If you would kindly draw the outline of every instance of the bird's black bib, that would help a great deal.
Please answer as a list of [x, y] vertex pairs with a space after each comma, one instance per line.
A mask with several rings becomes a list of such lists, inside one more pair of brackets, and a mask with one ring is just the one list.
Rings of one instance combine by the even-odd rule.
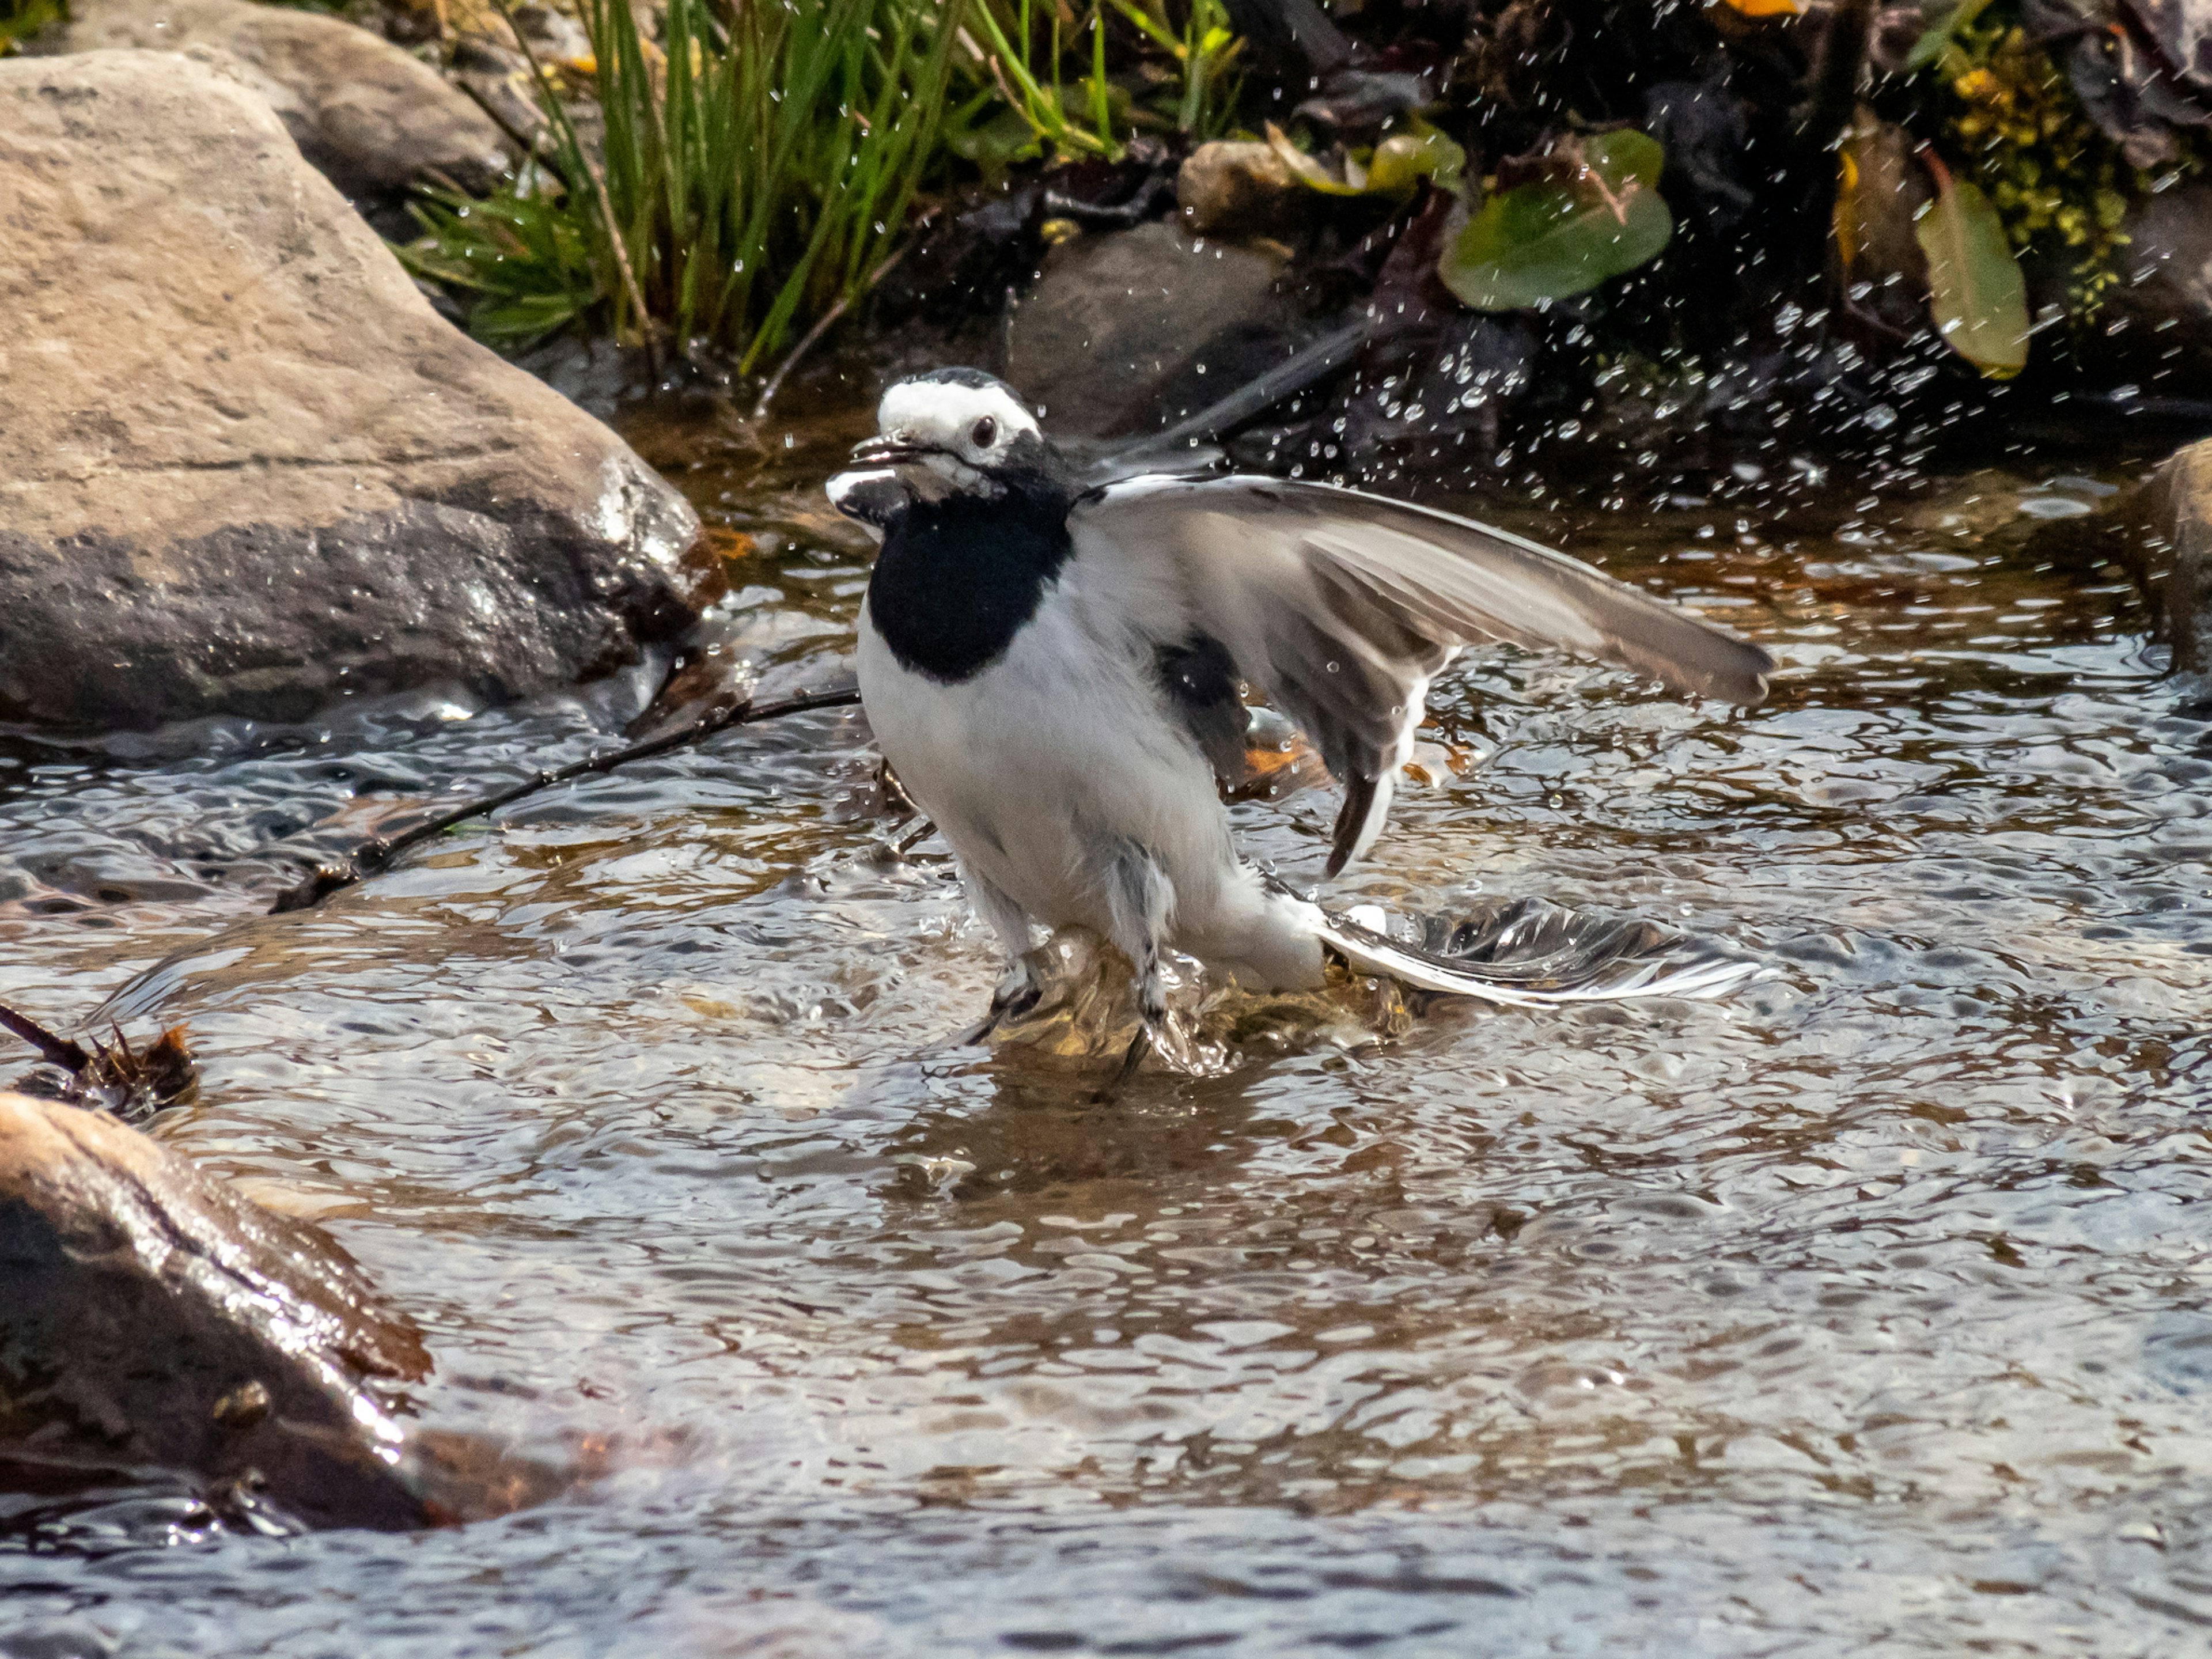
[[947, 684], [969, 680], [1003, 656], [1072, 553], [1065, 494], [1011, 490], [994, 499], [955, 496], [933, 503], [916, 503], [890, 522], [871, 580], [867, 605], [872, 623], [902, 667]]

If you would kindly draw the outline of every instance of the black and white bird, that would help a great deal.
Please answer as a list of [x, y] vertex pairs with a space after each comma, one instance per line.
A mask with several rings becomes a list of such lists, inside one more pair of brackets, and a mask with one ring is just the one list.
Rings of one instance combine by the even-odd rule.
[[1331, 877], [1367, 850], [1382, 827], [1433, 678], [1462, 646], [1485, 639], [1561, 650], [1627, 667], [1685, 691], [1748, 705], [1762, 699], [1772, 660], [1759, 647], [1534, 543], [1454, 516], [1330, 485], [1251, 477], [1143, 476], [1091, 486], [1005, 384], [972, 369], [945, 369], [896, 383], [881, 398], [878, 431], [827, 486], [834, 506], [883, 536], [859, 625], [858, 684], [872, 731], [901, 783], [948, 840], [972, 899], [1011, 958], [993, 1001], [994, 1018], [1020, 1012], [1038, 1000], [1032, 928], [1083, 926], [1107, 937], [1134, 966], [1144, 1027], [1130, 1053], [1133, 1066], [1167, 1012], [1160, 956], [1171, 946], [1260, 988], [1318, 987], [1328, 951], [1419, 988], [1519, 1003], [1662, 992], [1693, 995], [1742, 977], [1741, 963], [1708, 959], [1599, 989], [1537, 983], [1527, 969], [1467, 963], [1413, 949], [1297, 896], [1239, 859], [1217, 781], [1242, 775], [1248, 730], [1247, 683], [1305, 732], [1346, 793], [1327, 867]]

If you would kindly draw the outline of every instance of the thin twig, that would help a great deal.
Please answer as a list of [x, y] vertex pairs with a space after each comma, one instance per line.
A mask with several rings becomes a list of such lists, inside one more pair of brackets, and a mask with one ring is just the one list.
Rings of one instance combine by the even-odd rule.
[[[578, 161], [587, 175], [629, 302], [638, 318], [649, 372], [656, 387], [663, 378], [656, 324], [648, 313], [628, 252], [627, 245], [617, 223], [602, 173], [579, 141], [573, 143]], [[530, 69], [539, 94], [557, 108], [556, 99], [533, 50], [519, 25], [507, 0], [495, 2]]]
[[463, 90], [525, 157], [545, 167], [566, 189], [574, 188], [557, 158], [557, 144], [550, 143], [543, 129], [537, 135], [525, 135], [474, 82], [463, 78], [459, 83]]
[[846, 313], [852, 296], [842, 297], [823, 314], [772, 373], [757, 400], [751, 413], [755, 422], [767, 418], [772, 402], [789, 374], [836, 321]]
[[1020, 113], [1031, 127], [1036, 137], [1042, 139], [1050, 136], [1029, 112], [1028, 106], [1014, 91], [1008, 82], [999, 57], [992, 53], [986, 59], [998, 90], [1009, 106]]
[[374, 837], [362, 844], [343, 864], [320, 866], [299, 884], [279, 896], [270, 914], [316, 908], [324, 898], [389, 866], [398, 856], [463, 823], [491, 813], [550, 787], [582, 777], [603, 774], [630, 763], [654, 757], [707, 738], [734, 726], [756, 724], [787, 715], [856, 704], [860, 700], [858, 689], [846, 688], [833, 691], [805, 694], [763, 705], [746, 701], [703, 716], [689, 726], [643, 743], [534, 775], [528, 781], [436, 815], [391, 838]]
[[1092, 464], [1091, 482], [1129, 476], [1144, 466], [1169, 464], [1194, 444], [1210, 441], [1301, 393], [1352, 357], [1378, 330], [1375, 321], [1363, 319], [1333, 331], [1188, 418], [1158, 434], [1136, 439], [1098, 456]]
[[91, 1063], [91, 1055], [81, 1044], [60, 1036], [13, 1009], [0, 1004], [0, 1025], [37, 1049], [47, 1062], [81, 1074]]
[[751, 418], [756, 422], [765, 420], [773, 401], [793, 368], [847, 312], [853, 301], [865, 298], [916, 243], [930, 216], [917, 223], [913, 234], [854, 292], [840, 298], [810, 329], [771, 374], [754, 406]]

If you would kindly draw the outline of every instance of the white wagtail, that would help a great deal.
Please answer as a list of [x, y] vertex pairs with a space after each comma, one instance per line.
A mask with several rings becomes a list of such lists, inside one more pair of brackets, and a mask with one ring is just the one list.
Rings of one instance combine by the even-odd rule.
[[[1434, 676], [1463, 646], [1482, 639], [1559, 649], [1632, 668], [1679, 690], [1750, 705], [1762, 699], [1772, 659], [1759, 647], [1534, 543], [1460, 518], [1340, 487], [1260, 477], [1151, 475], [1090, 487], [1010, 388], [983, 373], [955, 368], [901, 381], [880, 401], [879, 431], [827, 487], [835, 507], [883, 535], [859, 626], [858, 682], [872, 730], [901, 783], [949, 841], [970, 896], [1012, 958], [991, 1005], [994, 1022], [1038, 1000], [1031, 927], [1080, 925], [1106, 936], [1133, 964], [1143, 1024], [1127, 1064], [1133, 1066], [1167, 1012], [1160, 955], [1170, 945], [1260, 988], [1313, 988], [1323, 982], [1325, 949], [1418, 988], [1522, 1003], [1576, 995], [1572, 988], [1529, 986], [1529, 974], [1433, 956], [1323, 909], [1247, 866], [1235, 850], [1217, 781], [1240, 778], [1247, 750], [1247, 683], [1305, 732], [1346, 793], [1326, 870], [1334, 877], [1380, 832]], [[1741, 976], [1738, 964], [1711, 963], [1586, 994], [1695, 994]]]

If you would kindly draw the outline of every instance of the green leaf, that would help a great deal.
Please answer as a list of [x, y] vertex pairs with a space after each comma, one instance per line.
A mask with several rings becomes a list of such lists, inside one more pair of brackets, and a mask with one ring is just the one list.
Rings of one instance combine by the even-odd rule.
[[1363, 183], [1334, 178], [1312, 156], [1298, 149], [1279, 127], [1271, 122], [1265, 125], [1267, 142], [1297, 179], [1307, 187], [1322, 194], [1348, 197], [1364, 194]]
[[1914, 232], [1929, 262], [1933, 318], [1944, 342], [1991, 378], [2008, 378], [2024, 368], [2027, 361], [2029, 322], [2023, 278], [2001, 220], [1985, 194], [1972, 183], [1954, 180], [1946, 168], [1935, 170], [1938, 194], [1917, 219]]
[[1479, 311], [1520, 309], [1587, 291], [1656, 257], [1671, 238], [1674, 222], [1656, 186], [1665, 160], [1660, 143], [1639, 131], [1623, 131], [1592, 137], [1553, 154], [1551, 175], [1495, 194], [1447, 241], [1439, 262], [1440, 276], [1462, 302]]
[[1366, 188], [1371, 193], [1395, 195], [1411, 194], [1423, 177], [1432, 177], [1440, 188], [1455, 188], [1464, 165], [1464, 151], [1454, 141], [1433, 129], [1418, 125], [1413, 131], [1391, 135], [1377, 145], [1367, 165]]
[[1370, 195], [1409, 196], [1424, 177], [1432, 177], [1441, 188], [1451, 189], [1457, 185], [1465, 159], [1463, 149], [1443, 133], [1419, 122], [1410, 131], [1387, 137], [1364, 162], [1347, 154], [1343, 179], [1336, 178], [1312, 156], [1302, 151], [1272, 122], [1265, 127], [1269, 145], [1303, 185], [1320, 193], [1342, 197]]
[[1042, 142], [1031, 124], [1016, 109], [1000, 106], [984, 123], [952, 131], [948, 145], [954, 154], [978, 166], [988, 177], [1000, 176], [1016, 162], [1036, 159], [1042, 152]]

